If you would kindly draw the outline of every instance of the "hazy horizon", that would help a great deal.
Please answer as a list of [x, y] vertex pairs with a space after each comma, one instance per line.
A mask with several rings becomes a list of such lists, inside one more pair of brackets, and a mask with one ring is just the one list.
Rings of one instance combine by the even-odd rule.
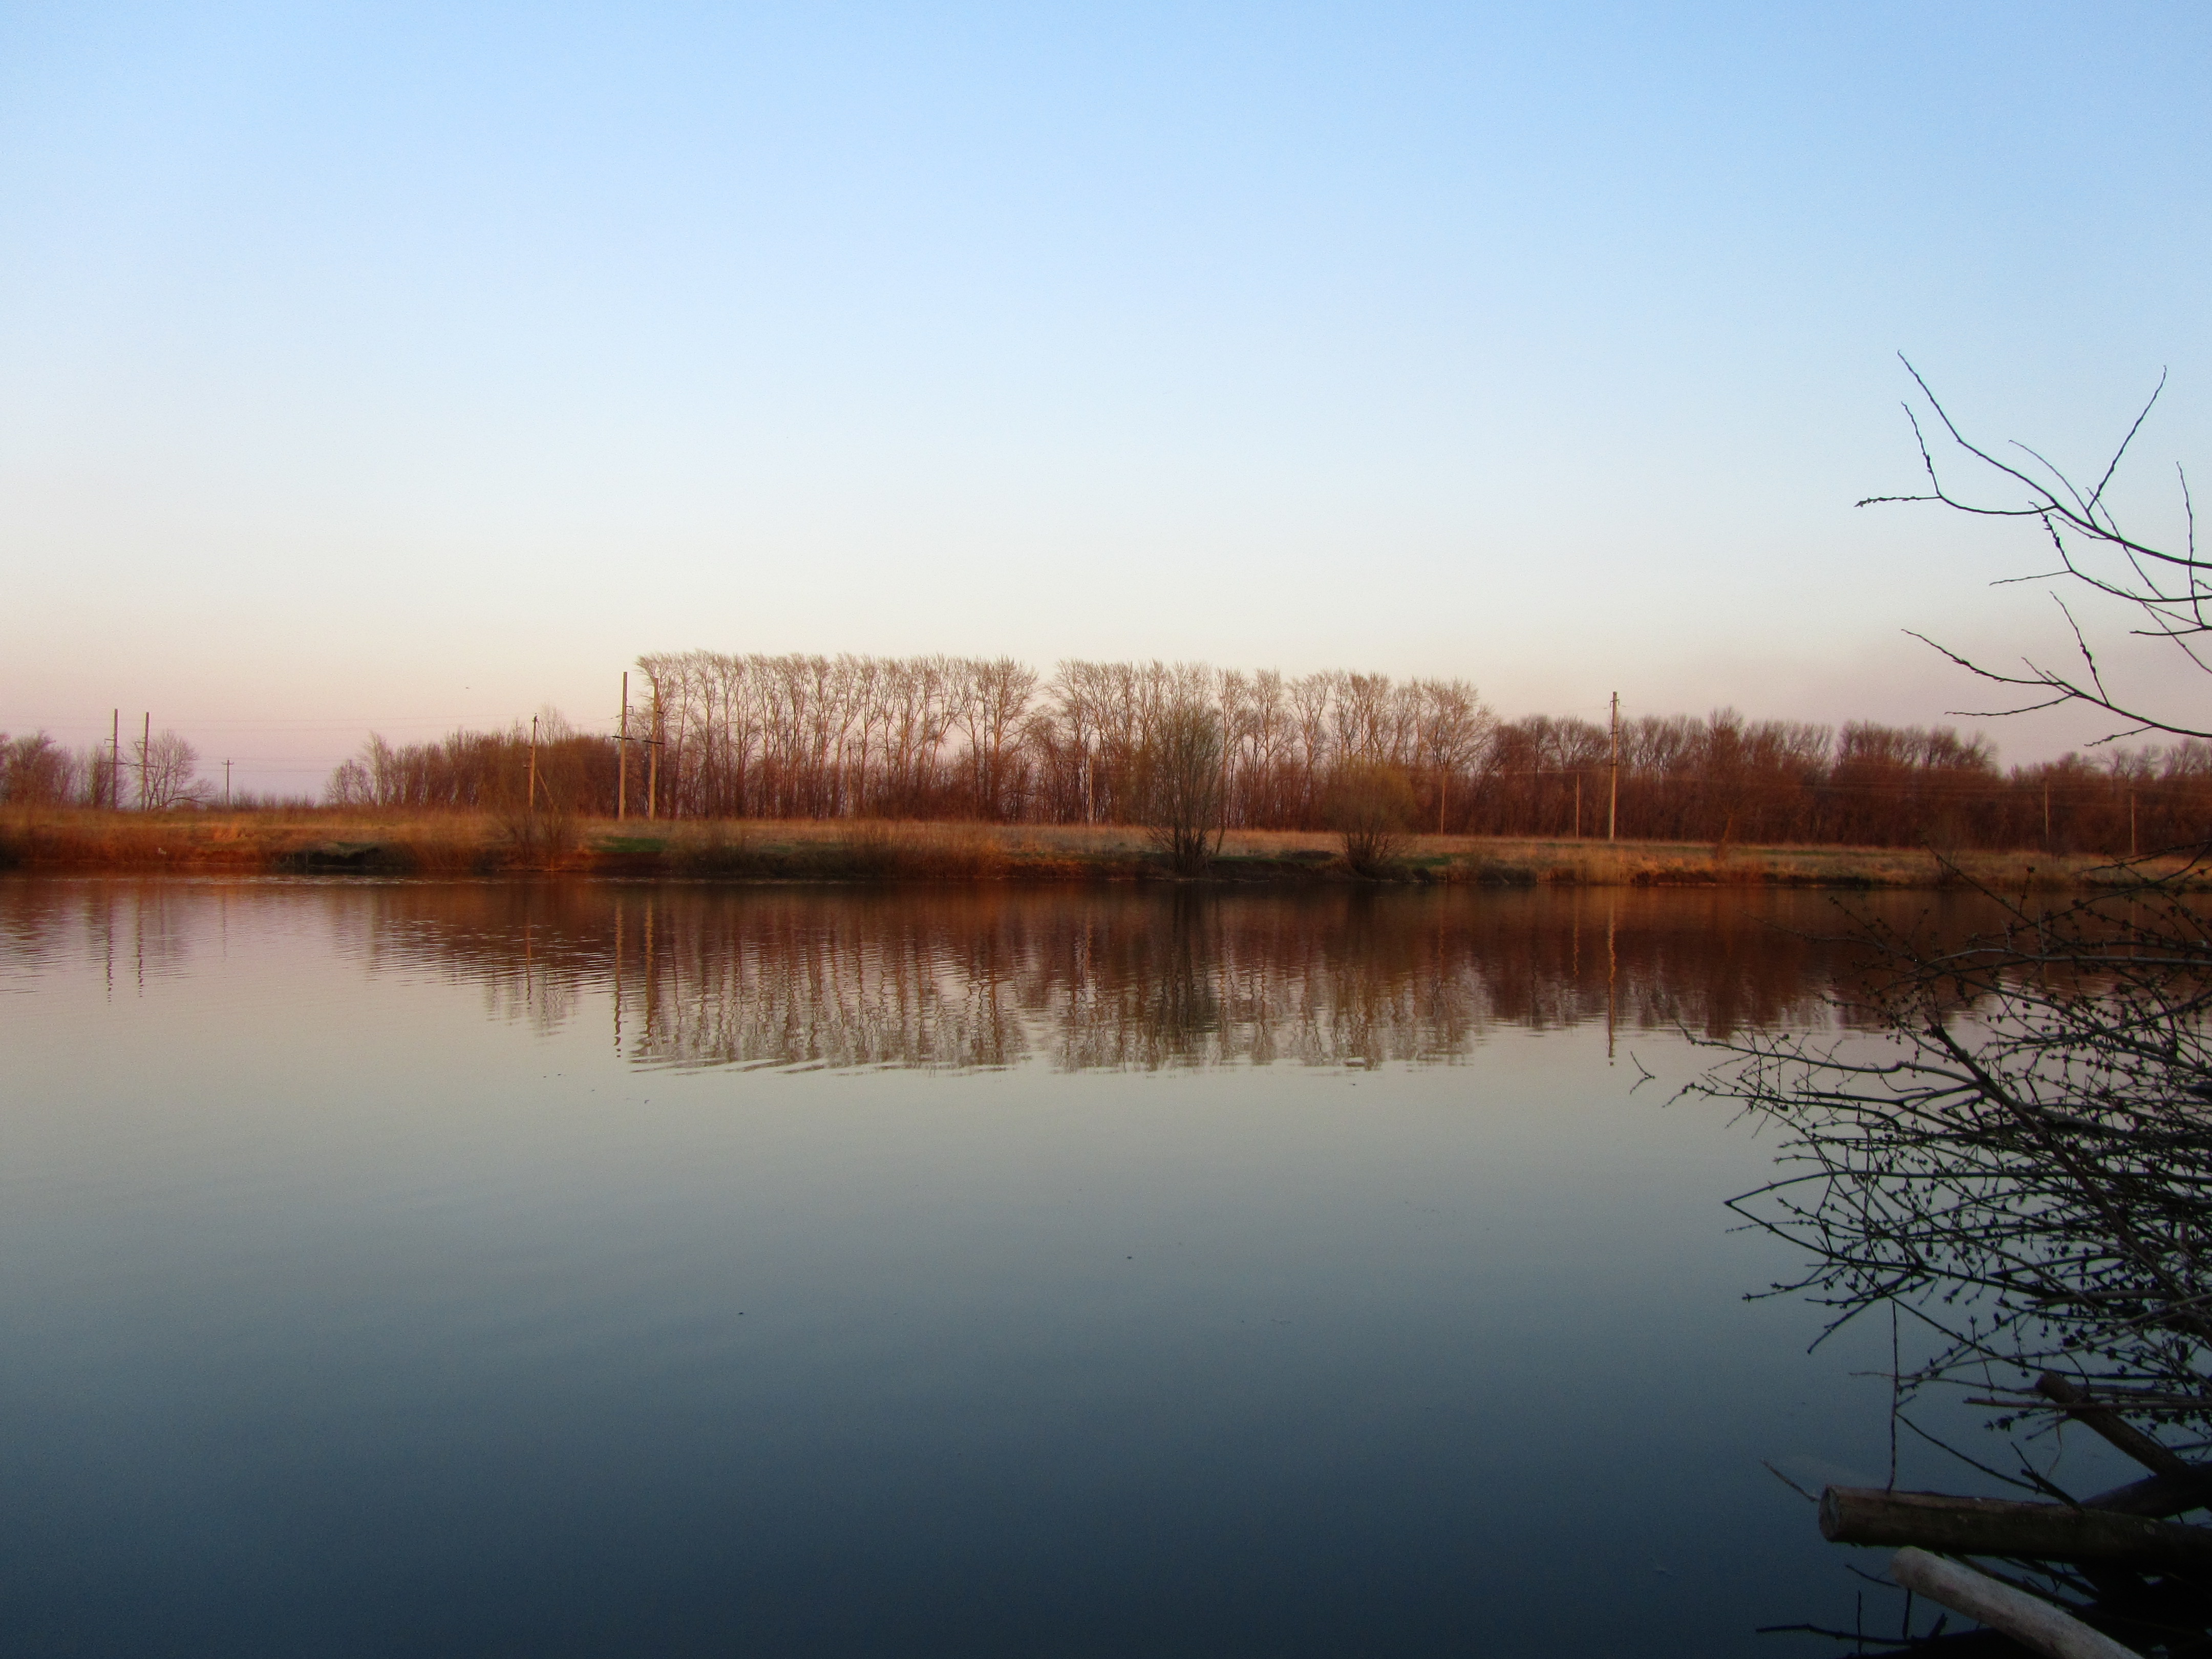
[[1840, 12], [1402, 7], [1387, 9], [851, 8], [788, 15], [108, 8], [1, 13], [0, 531], [9, 550], [0, 727], [84, 743], [149, 710], [250, 788], [305, 793], [373, 727], [403, 741], [562, 708], [582, 727], [611, 724], [622, 669], [655, 649], [1132, 659], [1466, 678], [1500, 714], [1705, 713], [1960, 726], [2032, 762], [2099, 728], [1956, 718], [1990, 702], [1905, 629], [1997, 658], [2058, 645], [2045, 593], [1988, 584], [2039, 567], [2033, 528], [1853, 501], [1917, 487], [1902, 349], [1971, 431], [2094, 474], [2164, 370], [2172, 379], [2121, 486], [2145, 534], [2179, 538], [2175, 467], [2212, 453], [2202, 91], [2212, 25], [2196, 9], [1875, 6]]

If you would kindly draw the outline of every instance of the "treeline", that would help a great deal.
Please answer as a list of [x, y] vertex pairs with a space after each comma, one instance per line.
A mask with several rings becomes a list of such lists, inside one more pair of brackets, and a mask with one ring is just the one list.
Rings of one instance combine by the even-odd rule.
[[[211, 781], [200, 775], [198, 749], [176, 732], [166, 729], [158, 733], [141, 732], [119, 750], [105, 743], [71, 750], [43, 732], [15, 737], [0, 732], [0, 802], [26, 805], [63, 805], [162, 811], [210, 805], [219, 793]], [[248, 807], [277, 803], [240, 794], [231, 804]]]
[[1734, 712], [1626, 719], [1615, 736], [1604, 724], [1545, 716], [1498, 720], [1465, 682], [1328, 672], [1297, 677], [1181, 665], [1063, 661], [1049, 678], [1012, 659], [690, 653], [642, 656], [641, 693], [628, 713], [628, 765], [617, 734], [577, 732], [554, 717], [501, 732], [458, 732], [441, 742], [395, 747], [375, 736], [333, 775], [326, 798], [336, 805], [611, 813], [624, 776], [631, 815], [681, 818], [885, 818], [1116, 824], [1151, 822], [1161, 751], [1202, 726], [1218, 757], [1219, 817], [1229, 828], [1328, 830], [1345, 775], [1392, 775], [1412, 830], [1505, 836], [1604, 836], [1613, 812], [1624, 839], [2124, 852], [2197, 842], [2212, 831], [2212, 747], [2194, 741], [2000, 770], [1990, 744], [1948, 729], [1749, 720]]
[[[372, 732], [360, 750], [334, 770], [325, 790], [325, 803], [334, 806], [473, 811], [520, 814], [538, 809], [566, 813], [613, 814], [623, 767], [617, 738], [580, 732], [550, 710], [531, 726], [517, 724], [502, 732], [456, 731], [442, 740], [396, 746]], [[639, 786], [630, 793], [635, 810], [645, 811], [641, 770]]]
[[1492, 720], [1467, 683], [1325, 672], [1296, 678], [1185, 665], [1063, 662], [1050, 679], [1009, 659], [738, 656], [698, 652], [640, 658], [646, 684], [645, 733], [659, 738], [662, 796], [676, 813], [695, 816], [961, 817], [989, 821], [1143, 822], [1152, 763], [1170, 729], [1202, 715], [1220, 748], [1227, 823], [1242, 827], [1297, 828], [1315, 823], [1335, 767], [1355, 760], [1400, 768], [1434, 795], [1431, 828], [1446, 821], [1452, 785], [1472, 777]]

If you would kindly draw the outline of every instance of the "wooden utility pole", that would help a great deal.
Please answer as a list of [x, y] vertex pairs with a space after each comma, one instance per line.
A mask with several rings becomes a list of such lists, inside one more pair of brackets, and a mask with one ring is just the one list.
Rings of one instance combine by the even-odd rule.
[[108, 781], [109, 807], [112, 810], [120, 811], [119, 708], [112, 710], [112, 749], [110, 775]]
[[647, 787], [647, 819], [653, 820], [657, 816], [657, 783], [658, 764], [662, 742], [657, 683], [654, 693], [652, 728], [653, 737], [649, 744]]
[[1619, 729], [1619, 695], [1615, 690], [1611, 698], [1610, 744], [1610, 775], [1607, 838], [1610, 842], [1617, 838], [1618, 781], [1620, 750]]
[[145, 714], [141, 753], [141, 796], [140, 811], [150, 811], [149, 775], [150, 755], [150, 711]]
[[628, 744], [629, 740], [628, 732], [628, 675], [626, 670], [622, 675], [622, 697], [618, 744], [618, 779], [617, 808], [617, 817], [619, 822], [626, 817]]
[[229, 758], [224, 760], [225, 772], [225, 784], [224, 802], [225, 809], [229, 810], [231, 804], [231, 781], [233, 761]]
[[1607, 1057], [1609, 1065], [1614, 1060], [1617, 997], [1618, 955], [1616, 939], [1616, 900], [1609, 890], [1607, 897]]
[[2130, 858], [2137, 856], [2136, 793], [2131, 788], [2128, 793], [2130, 830]]
[[1577, 769], [1574, 775], [1574, 838], [1581, 839], [1582, 832], [1583, 781], [1581, 770]]
[[528, 792], [528, 811], [533, 816], [536, 809], [535, 793], [538, 769], [538, 756], [539, 717], [534, 715], [529, 757]]
[[2050, 785], [2046, 776], [2043, 789], [2043, 823], [2045, 850], [2047, 854], [2051, 849], [2051, 805]]

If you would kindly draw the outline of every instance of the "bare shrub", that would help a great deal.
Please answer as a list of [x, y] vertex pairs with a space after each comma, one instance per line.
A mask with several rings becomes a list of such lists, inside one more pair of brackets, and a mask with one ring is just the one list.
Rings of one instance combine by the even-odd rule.
[[1158, 714], [1139, 762], [1140, 791], [1149, 836], [1179, 876], [1204, 874], [1218, 852], [1224, 830], [1224, 780], [1222, 721], [1215, 710], [1194, 699], [1180, 699]]
[[76, 759], [44, 732], [12, 738], [0, 732], [0, 801], [21, 805], [46, 805], [64, 804], [78, 793], [81, 769]]
[[1355, 872], [1370, 876], [1384, 872], [1401, 848], [1418, 805], [1413, 786], [1402, 769], [1380, 762], [1352, 762], [1337, 769], [1325, 797], [1328, 825], [1340, 835], [1346, 862]]

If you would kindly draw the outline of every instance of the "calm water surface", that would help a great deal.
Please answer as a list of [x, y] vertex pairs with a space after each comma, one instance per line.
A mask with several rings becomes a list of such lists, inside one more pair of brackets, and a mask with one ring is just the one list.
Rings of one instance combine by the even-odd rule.
[[1677, 1033], [1816, 1022], [1844, 963], [1826, 898], [1653, 893], [1248, 896], [277, 881], [210, 883], [0, 882], [0, 1646], [35, 1654], [1796, 1654], [1759, 1624], [1852, 1621], [1857, 1586], [1764, 1459], [1802, 1481], [1886, 1478], [1886, 1331], [1806, 1352], [1815, 1318], [1790, 1300], [1743, 1300], [1792, 1266], [1721, 1207], [1770, 1168], [1772, 1145], [1711, 1103], [1669, 1101], [1703, 1061]]

